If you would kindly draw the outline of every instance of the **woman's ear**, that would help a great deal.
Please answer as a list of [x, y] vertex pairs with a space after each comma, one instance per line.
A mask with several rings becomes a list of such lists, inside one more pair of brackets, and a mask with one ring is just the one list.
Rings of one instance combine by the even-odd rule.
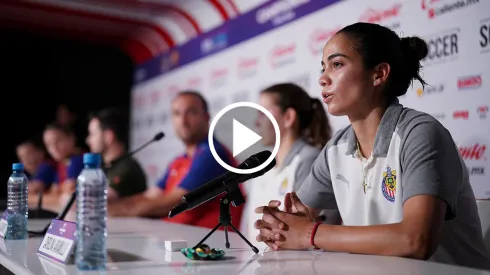
[[373, 75], [373, 86], [376, 86], [385, 85], [385, 84], [388, 80], [388, 79], [391, 69], [390, 65], [387, 63], [380, 63], [375, 67]]
[[287, 108], [285, 112], [283, 113], [283, 117], [284, 127], [287, 128], [292, 128], [294, 124], [297, 119], [297, 112], [292, 108]]

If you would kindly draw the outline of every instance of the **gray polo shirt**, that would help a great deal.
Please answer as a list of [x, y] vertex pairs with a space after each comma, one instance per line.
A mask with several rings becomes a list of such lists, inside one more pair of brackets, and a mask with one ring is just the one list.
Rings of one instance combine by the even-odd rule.
[[334, 209], [339, 211], [344, 225], [349, 226], [361, 226], [396, 223], [401, 222], [403, 218], [403, 202], [416, 195], [433, 195], [447, 202], [447, 209], [441, 240], [437, 250], [430, 260], [478, 268], [490, 269], [490, 262], [483, 241], [481, 225], [477, 210], [476, 202], [466, 167], [449, 132], [435, 119], [430, 115], [404, 107], [396, 101], [386, 110], [376, 134], [373, 154], [367, 159], [360, 157], [357, 151], [357, 139], [351, 125], [336, 133], [317, 158], [309, 175], [298, 192], [299, 198], [310, 207], [318, 209]]
[[254, 227], [254, 222], [263, 216], [254, 212], [255, 208], [266, 205], [272, 200], [284, 201], [285, 194], [292, 191], [297, 191], [308, 175], [312, 165], [318, 156], [320, 150], [308, 144], [304, 140], [300, 139], [295, 141], [281, 165], [273, 168], [262, 176], [249, 181], [246, 184], [249, 189], [246, 200], [247, 200], [241, 224], [243, 232], [246, 232], [248, 239], [256, 246], [260, 249], [265, 249], [267, 245], [255, 241], [258, 232]]

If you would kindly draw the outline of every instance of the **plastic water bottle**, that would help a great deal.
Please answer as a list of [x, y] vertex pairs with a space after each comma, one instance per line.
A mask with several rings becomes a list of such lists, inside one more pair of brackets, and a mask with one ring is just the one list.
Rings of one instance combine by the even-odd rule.
[[77, 179], [77, 238], [75, 258], [76, 267], [80, 270], [102, 270], [106, 268], [107, 256], [106, 242], [107, 234], [107, 180], [105, 175], [100, 167], [101, 161], [101, 155], [88, 153], [83, 155], [84, 168]]
[[8, 227], [5, 239], [18, 240], [27, 239], [28, 237], [27, 227], [28, 213], [28, 180], [24, 172], [24, 167], [22, 163], [13, 163], [12, 168], [13, 172], [9, 178], [7, 185], [8, 192], [7, 213], [7, 219]]

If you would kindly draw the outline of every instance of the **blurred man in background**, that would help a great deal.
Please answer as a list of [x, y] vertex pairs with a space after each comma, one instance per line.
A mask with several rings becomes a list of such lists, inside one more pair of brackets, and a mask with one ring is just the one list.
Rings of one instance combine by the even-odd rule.
[[59, 206], [59, 204], [64, 204], [75, 190], [76, 184], [76, 180], [83, 168], [83, 151], [76, 146], [76, 140], [75, 133], [69, 128], [56, 124], [50, 124], [45, 129], [43, 138], [47, 151], [56, 162], [56, 173], [54, 182], [49, 191], [44, 197], [43, 200], [45, 204]]
[[97, 113], [90, 119], [88, 127], [88, 134], [86, 142], [90, 148], [91, 152], [101, 154], [105, 165], [104, 169], [109, 182], [108, 197], [109, 204], [117, 199], [144, 192], [146, 189], [146, 177], [144, 171], [136, 160], [131, 157], [125, 157], [127, 145], [128, 123], [125, 115], [117, 109], [106, 109]]
[[48, 191], [55, 179], [56, 172], [55, 163], [49, 158], [41, 139], [36, 137], [27, 140], [19, 144], [16, 148], [16, 153], [19, 160], [23, 164], [29, 180], [29, 197], [32, 194], [36, 196], [40, 192]]
[[[169, 222], [212, 228], [218, 223], [219, 211], [219, 197], [191, 210], [186, 211], [170, 219], [166, 218], [171, 209], [181, 202], [182, 196], [220, 175], [227, 172], [213, 157], [208, 142], [209, 121], [210, 117], [206, 100], [199, 93], [192, 91], [185, 91], [178, 94], [171, 104], [172, 121], [176, 135], [181, 139], [185, 146], [185, 152], [170, 163], [164, 176], [157, 184], [142, 195], [138, 195], [123, 199], [114, 204], [109, 204], [109, 214], [113, 216], [129, 216], [162, 217]], [[235, 161], [229, 151], [218, 141], [214, 139], [214, 146], [220, 158], [230, 165], [236, 166]], [[231, 207], [234, 225], [239, 226], [243, 207]]]

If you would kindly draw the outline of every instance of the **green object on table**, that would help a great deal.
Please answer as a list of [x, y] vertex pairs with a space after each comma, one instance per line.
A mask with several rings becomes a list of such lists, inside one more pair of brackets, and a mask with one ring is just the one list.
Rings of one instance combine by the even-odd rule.
[[218, 260], [222, 259], [225, 254], [224, 250], [212, 248], [205, 244], [203, 244], [196, 248], [197, 249], [191, 248], [184, 248], [181, 250], [182, 254], [186, 256], [188, 259], [197, 260]]

